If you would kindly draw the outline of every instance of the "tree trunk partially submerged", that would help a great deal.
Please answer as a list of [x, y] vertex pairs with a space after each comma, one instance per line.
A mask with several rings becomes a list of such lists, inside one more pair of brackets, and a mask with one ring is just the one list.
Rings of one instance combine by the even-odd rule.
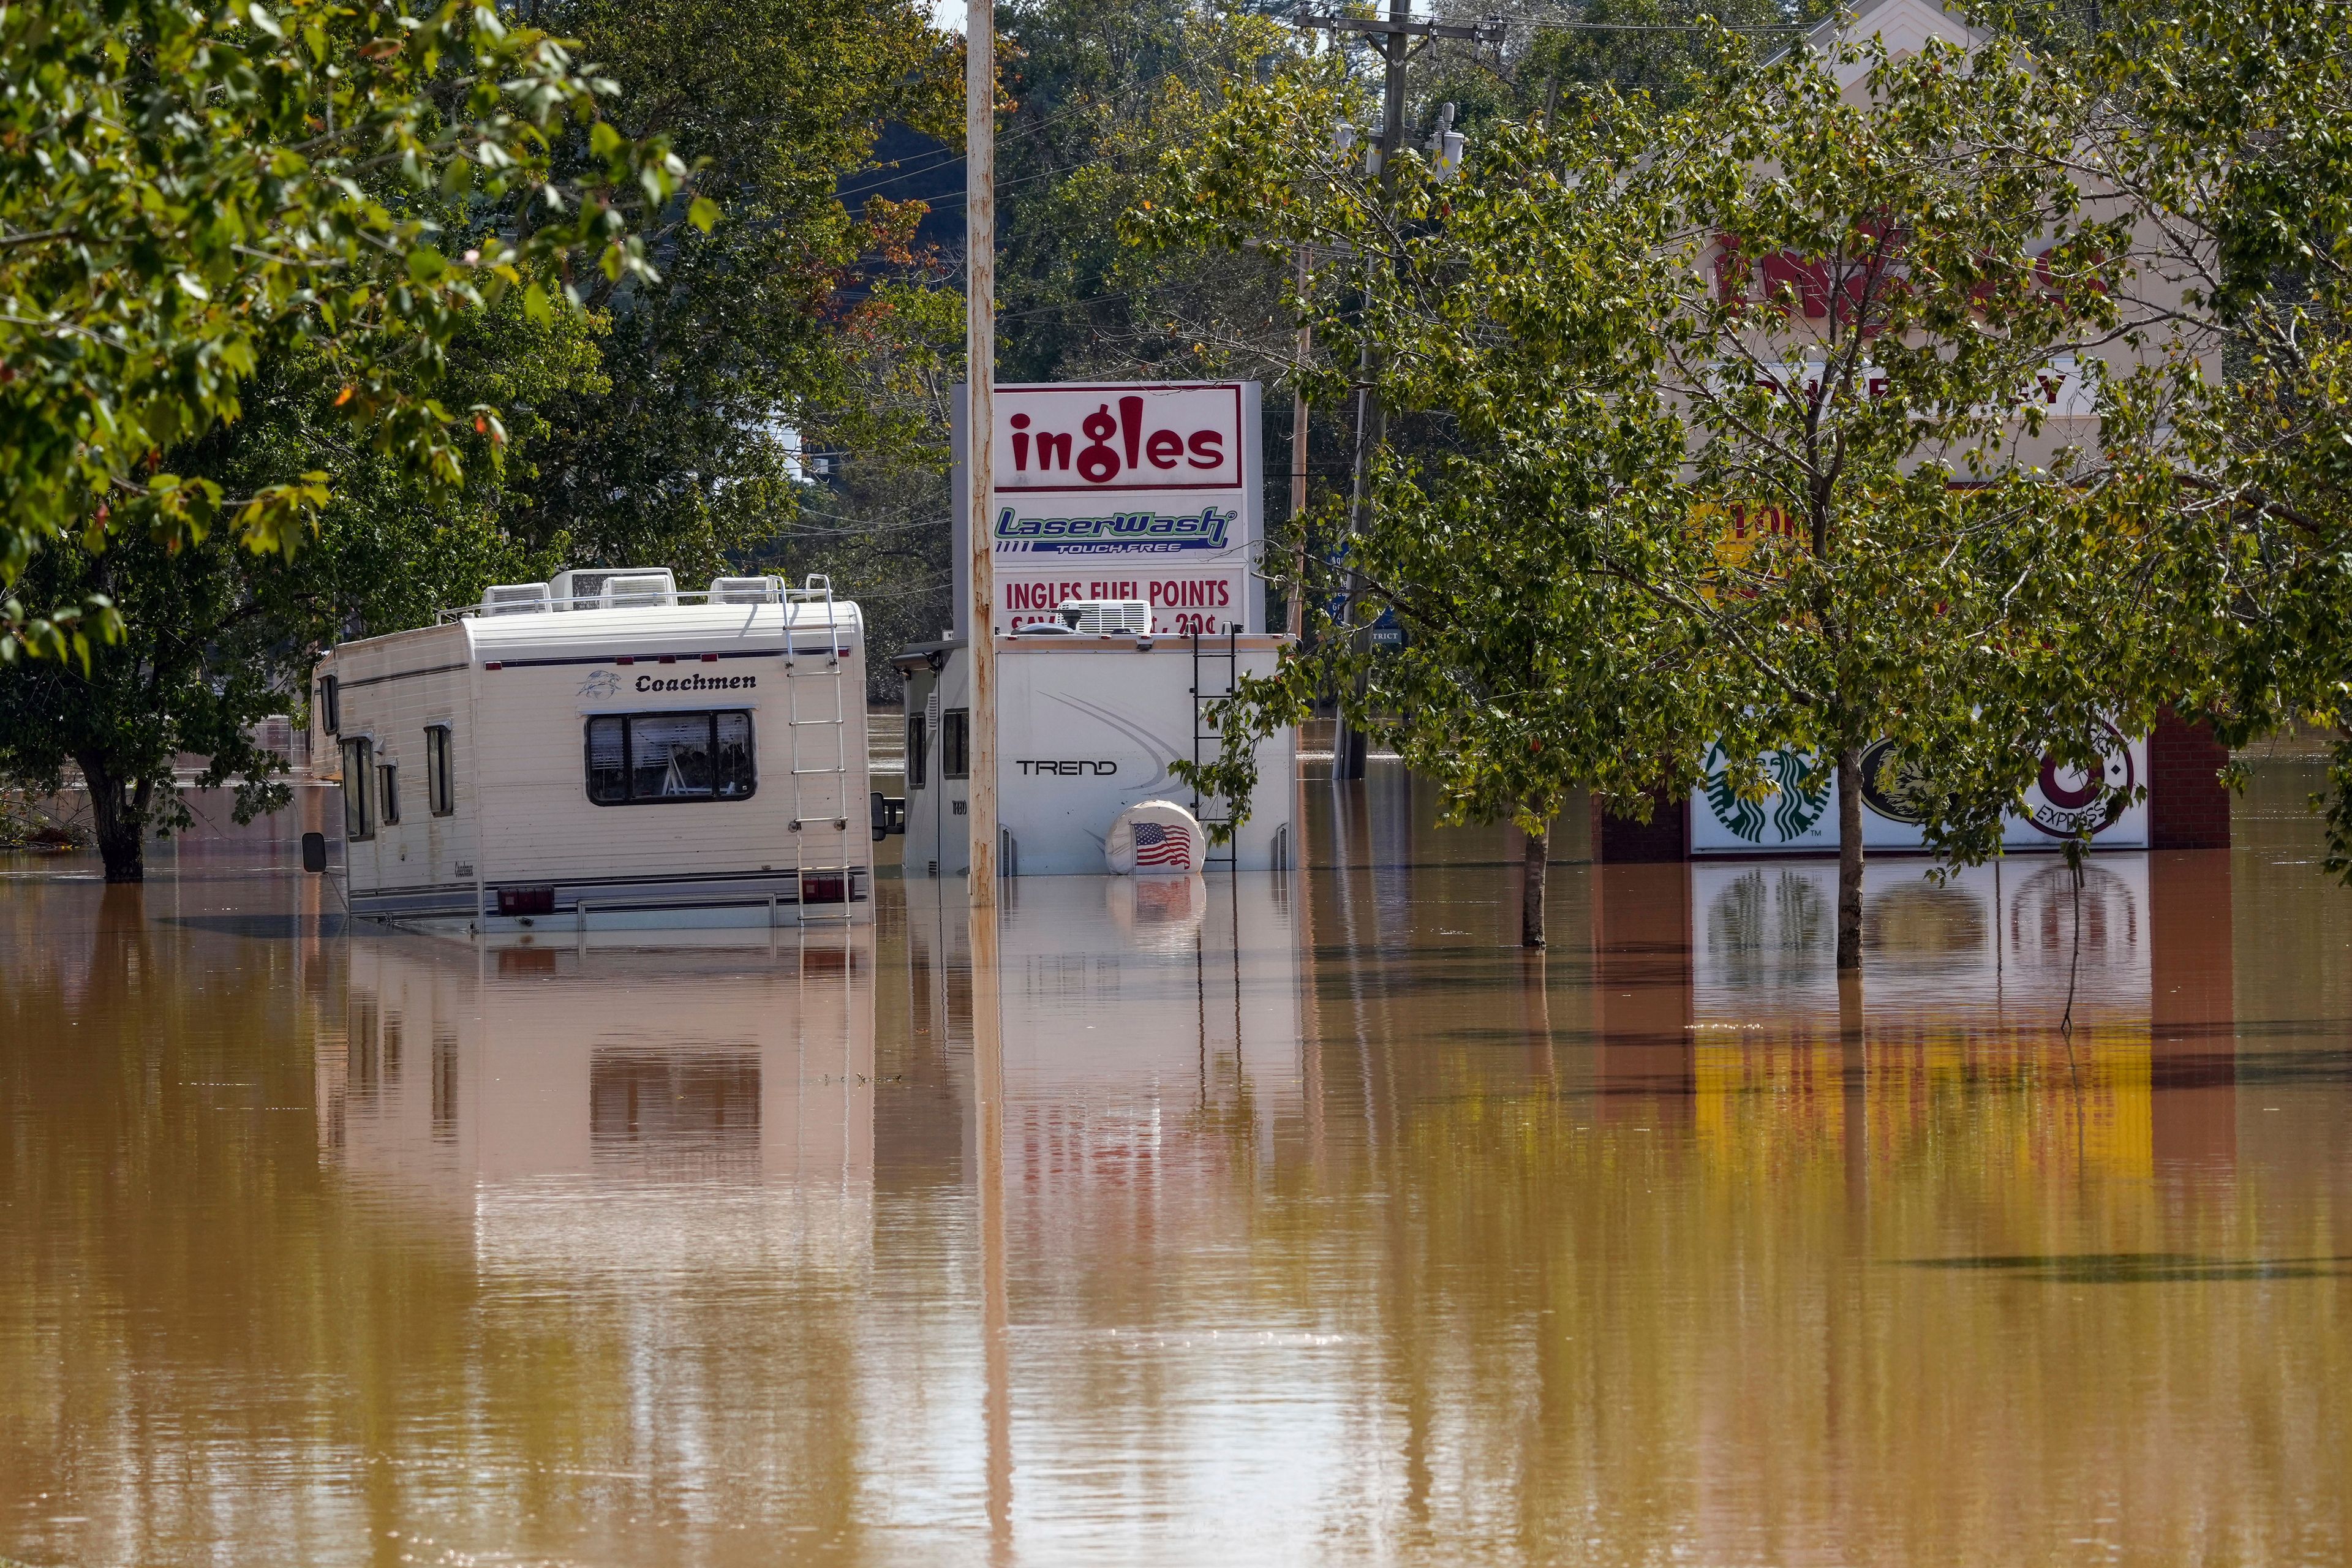
[[1836, 967], [1840, 972], [1860, 970], [1862, 960], [1863, 876], [1864, 870], [1862, 771], [1859, 747], [1849, 745], [1841, 750], [1837, 758], [1840, 839], [1836, 940]]
[[1546, 948], [1546, 874], [1548, 870], [1549, 829], [1548, 823], [1541, 831], [1525, 834], [1521, 909], [1521, 946], [1529, 949]]
[[86, 752], [76, 757], [89, 791], [95, 840], [103, 862], [105, 881], [110, 884], [143, 882], [143, 835], [151, 786], [143, 783], [129, 793], [99, 756]]

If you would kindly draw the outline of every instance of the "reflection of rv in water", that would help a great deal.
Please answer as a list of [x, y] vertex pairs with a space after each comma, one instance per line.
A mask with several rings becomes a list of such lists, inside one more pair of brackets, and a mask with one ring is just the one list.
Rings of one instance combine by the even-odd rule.
[[341, 644], [320, 665], [313, 705], [313, 751], [341, 785], [350, 905], [354, 914], [463, 922], [487, 931], [866, 920], [872, 872], [862, 617], [819, 577], [794, 590], [774, 578], [719, 578], [706, 593], [678, 593], [667, 570], [562, 573], [551, 583], [504, 585], [440, 625]]
[[342, 1008], [320, 1028], [315, 1060], [321, 1143], [350, 1175], [469, 1224], [485, 1266], [750, 1271], [783, 1261], [851, 1261], [865, 1256], [874, 1153], [876, 962], [871, 927], [837, 925], [793, 932], [709, 931], [689, 950], [590, 944], [479, 951], [389, 932], [350, 942]]

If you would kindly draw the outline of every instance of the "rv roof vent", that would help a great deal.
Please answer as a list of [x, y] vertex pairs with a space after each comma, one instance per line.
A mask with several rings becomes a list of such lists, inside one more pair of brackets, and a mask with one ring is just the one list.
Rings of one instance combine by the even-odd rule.
[[709, 588], [708, 602], [715, 604], [758, 604], [779, 603], [782, 598], [783, 583], [781, 578], [771, 576], [724, 576], [712, 579]]
[[541, 583], [493, 585], [486, 588], [480, 605], [480, 615], [491, 616], [509, 615], [546, 613], [549, 609], [551, 596], [548, 585]]

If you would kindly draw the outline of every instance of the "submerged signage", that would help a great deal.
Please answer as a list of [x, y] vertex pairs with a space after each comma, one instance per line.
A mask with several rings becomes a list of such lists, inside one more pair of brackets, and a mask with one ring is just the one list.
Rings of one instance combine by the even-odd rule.
[[[1260, 530], [1259, 387], [1254, 383], [1003, 385], [996, 388], [989, 531], [996, 577], [995, 631], [1008, 634], [1075, 599], [1129, 599], [1148, 605], [1152, 633], [1169, 635], [1264, 630], [1264, 588], [1250, 568]], [[969, 599], [967, 521], [963, 504], [966, 395], [958, 387], [955, 400], [956, 635], [963, 636]]]
[[[1732, 786], [1727, 759], [1719, 746], [1711, 746], [1704, 761], [1704, 775], [1690, 805], [1691, 848], [1695, 854], [1829, 853], [1838, 848], [1837, 769], [1827, 761], [1784, 749], [1763, 759], [1770, 792], [1759, 799], [1742, 798]], [[2037, 779], [2004, 826], [2003, 843], [2008, 849], [2055, 848], [2065, 839], [2085, 832], [2100, 847], [2143, 848], [2148, 846], [2147, 803], [2131, 798], [2147, 776], [2146, 744], [2113, 731], [2099, 769], [2090, 773], [2045, 758]], [[1920, 776], [1917, 765], [1901, 758], [1884, 739], [1865, 750], [1861, 757], [1864, 845], [1869, 851], [1924, 848], [1922, 814], [1913, 804]]]

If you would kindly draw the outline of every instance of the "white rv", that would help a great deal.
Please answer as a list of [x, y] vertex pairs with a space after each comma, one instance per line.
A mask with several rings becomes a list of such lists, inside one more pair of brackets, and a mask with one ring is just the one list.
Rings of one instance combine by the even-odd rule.
[[[1207, 710], [1244, 675], [1271, 675], [1286, 637], [1232, 631], [1155, 637], [1143, 603], [1089, 601], [1063, 604], [1054, 622], [997, 637], [999, 866], [1003, 875], [1100, 875], [1107, 871], [1104, 840], [1125, 807], [1157, 798], [1185, 805], [1208, 827], [1231, 817], [1230, 803], [1201, 797], [1170, 770], [1172, 761], [1212, 761], [1220, 744]], [[908, 877], [961, 875], [969, 870], [971, 660], [966, 641], [950, 640], [909, 647], [892, 658], [905, 678], [906, 774], [904, 864]], [[1260, 743], [1257, 786], [1247, 819], [1228, 844], [1208, 849], [1205, 870], [1287, 869], [1296, 838], [1296, 731], [1286, 728]]]
[[774, 578], [719, 578], [707, 593], [678, 594], [667, 570], [561, 574], [552, 583], [502, 585], [438, 626], [340, 644], [318, 668], [312, 707], [312, 753], [342, 788], [349, 908], [356, 915], [463, 922], [483, 932], [869, 919], [872, 893], [872, 844], [864, 708], [864, 644], [860, 613], [819, 577], [795, 591]]

